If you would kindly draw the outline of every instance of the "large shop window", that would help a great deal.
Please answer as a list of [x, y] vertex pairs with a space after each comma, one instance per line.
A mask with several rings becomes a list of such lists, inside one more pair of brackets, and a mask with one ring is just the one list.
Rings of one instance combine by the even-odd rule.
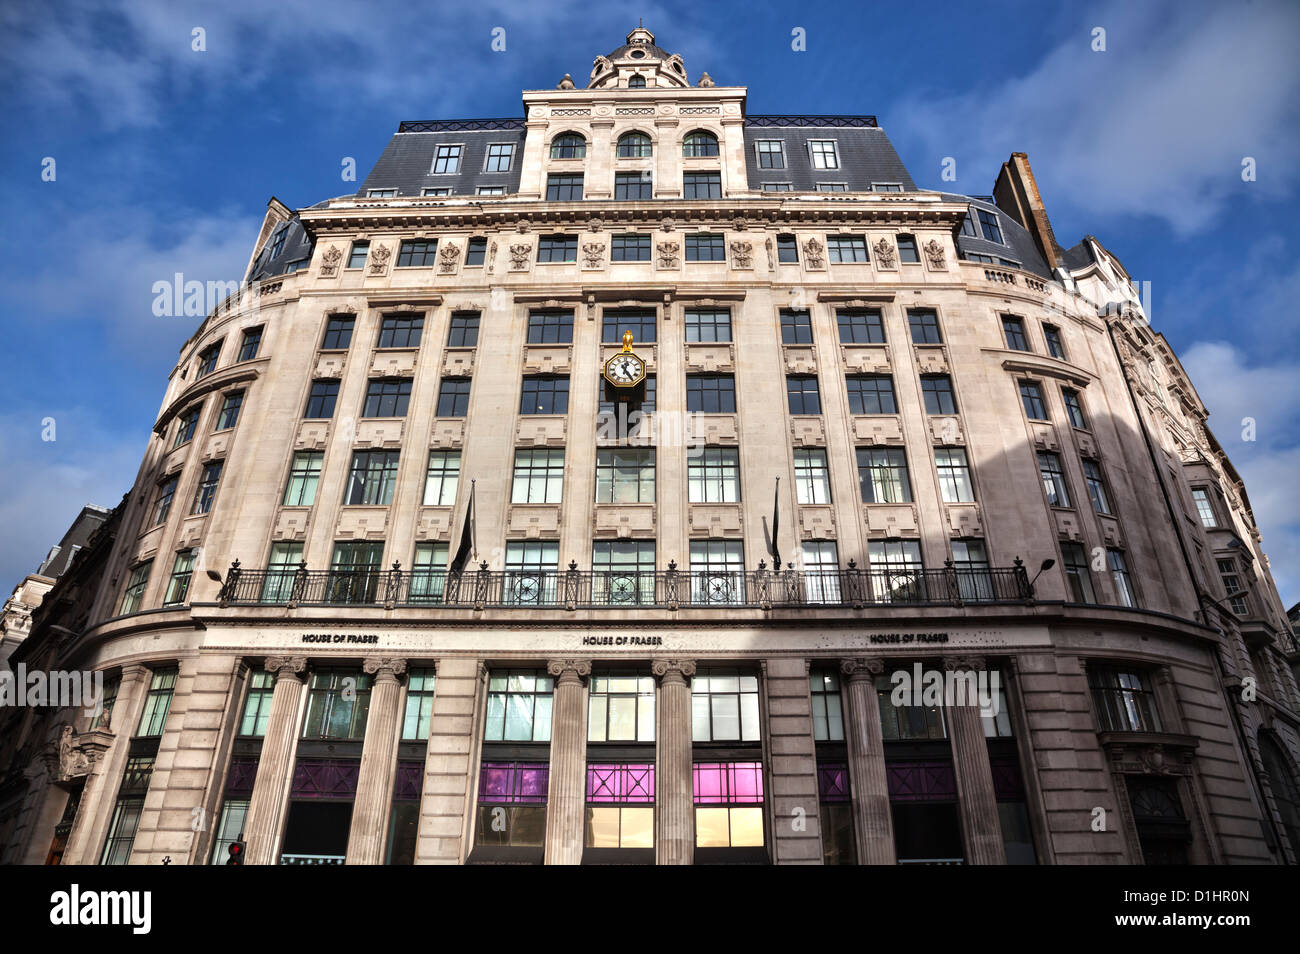
[[824, 762], [819, 760], [817, 766], [820, 829], [823, 847], [823, 863], [827, 865], [850, 865], [856, 863], [856, 853], [851, 792], [847, 762], [842, 761]]
[[892, 814], [897, 861], [901, 864], [960, 864], [965, 862], [954, 768], [950, 760], [943, 761], [887, 762], [886, 768]]
[[[702, 863], [746, 860], [765, 864], [763, 811], [764, 793], [762, 763], [758, 761], [726, 761], [722, 762], [697, 762], [693, 767], [693, 783], [696, 831], [696, 861]], [[715, 849], [757, 848], [756, 852], [738, 853], [734, 856]]]
[[368, 716], [371, 688], [370, 676], [355, 670], [322, 670], [312, 674], [310, 685], [306, 719], [302, 737], [306, 739], [363, 740]]
[[655, 773], [654, 762], [636, 763], [593, 763], [587, 765], [586, 809], [584, 831], [584, 863], [611, 861], [653, 863], [654, 829]]
[[546, 807], [549, 778], [549, 763], [542, 761], [483, 761], [480, 772], [476, 829], [476, 849], [471, 855], [470, 862], [491, 861], [525, 863], [539, 863], [543, 860], [546, 823]]
[[256, 775], [258, 760], [254, 758], [234, 758], [228, 770], [222, 805], [215, 830], [210, 863], [216, 865], [225, 865], [229, 859], [229, 845], [240, 839], [244, 831]]
[[280, 861], [281, 865], [327, 865], [344, 863], [361, 761], [350, 759], [300, 759], [295, 763], [291, 797]]
[[386, 853], [386, 865], [414, 865], [419, 819], [419, 811], [425, 766], [422, 761], [402, 760], [397, 765]]

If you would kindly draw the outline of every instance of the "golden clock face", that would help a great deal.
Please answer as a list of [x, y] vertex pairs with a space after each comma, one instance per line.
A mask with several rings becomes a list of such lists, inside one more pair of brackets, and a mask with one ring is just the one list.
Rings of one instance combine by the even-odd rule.
[[645, 361], [638, 355], [628, 350], [614, 355], [606, 361], [604, 368], [604, 375], [607, 381], [617, 387], [631, 387], [641, 382], [646, 377], [646, 368]]

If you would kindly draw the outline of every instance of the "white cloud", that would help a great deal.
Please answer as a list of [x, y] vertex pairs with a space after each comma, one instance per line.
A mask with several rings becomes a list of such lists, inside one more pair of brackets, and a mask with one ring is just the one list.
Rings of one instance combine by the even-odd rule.
[[[893, 134], [924, 144], [933, 164], [912, 169], [919, 182], [939, 186], [940, 157], [957, 156], [960, 190], [986, 195], [1001, 164], [1013, 150], [1029, 153], [1049, 205], [1064, 203], [1096, 215], [1150, 215], [1164, 220], [1181, 235], [1204, 229], [1228, 200], [1281, 195], [1295, 182], [1300, 163], [1300, 73], [1294, 66], [1296, 40], [1300, 33], [1300, 5], [1277, 2], [1210, 5], [1167, 1], [1162, 3], [1105, 5], [1083, 17], [1071, 13], [1057, 34], [1047, 39], [1047, 52], [1028, 71], [951, 96], [935, 98], [926, 90], [894, 109]], [[1244, 184], [1240, 165], [1246, 155], [1258, 160], [1258, 181]], [[1093, 25], [1107, 29], [1107, 51], [1095, 53], [1091, 47]]]

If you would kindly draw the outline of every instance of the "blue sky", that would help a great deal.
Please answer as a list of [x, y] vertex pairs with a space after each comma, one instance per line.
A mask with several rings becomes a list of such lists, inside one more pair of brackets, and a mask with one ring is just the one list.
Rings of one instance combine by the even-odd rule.
[[[6, 191], [0, 297], [9, 351], [0, 386], [0, 585], [11, 585], [34, 568], [85, 502], [115, 505], [134, 479], [170, 368], [198, 319], [154, 317], [152, 285], [179, 272], [201, 282], [239, 280], [271, 194], [295, 208], [356, 190], [339, 175], [347, 156], [364, 175], [402, 119], [519, 116], [521, 89], [552, 87], [567, 71], [582, 85], [595, 55], [614, 49], [641, 17], [666, 49], [682, 54], [693, 82], [706, 69], [719, 84], [748, 85], [750, 112], [875, 113], [919, 186], [986, 195], [1010, 151], [1028, 152], [1061, 244], [1095, 233], [1151, 291], [1153, 324], [1178, 348], [1212, 414], [1211, 426], [1243, 474], [1285, 601], [1300, 600], [1300, 511], [1294, 486], [1300, 469], [1299, 266], [1290, 246], [1300, 208], [1300, 4], [1260, 2], [1224, 3], [932, 3], [902, 8], [857, 3], [617, 2], [342, 3], [329, 0], [197, 4], [143, 0], [125, 3], [10, 1], [0, 13], [0, 88], [5, 89], [0, 166]], [[957, 160], [956, 184], [938, 178], [946, 156]], [[1241, 440], [1243, 417], [1256, 419], [1256, 441]], [[1256, 181], [1241, 179], [1243, 157], [1255, 159]], [[55, 181], [41, 181], [44, 158], [55, 159]], [[46, 417], [56, 421], [56, 441], [41, 441]], [[505, 29], [505, 52], [490, 49], [496, 27]], [[806, 50], [791, 49], [796, 27], [806, 33]], [[192, 50], [194, 28], [203, 29], [206, 50]], [[1105, 51], [1093, 50], [1097, 27], [1105, 29]]]

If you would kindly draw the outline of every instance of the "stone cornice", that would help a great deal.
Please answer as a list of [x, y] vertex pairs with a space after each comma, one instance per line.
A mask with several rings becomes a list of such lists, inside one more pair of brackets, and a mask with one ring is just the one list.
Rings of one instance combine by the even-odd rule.
[[269, 364], [269, 355], [264, 357], [241, 363], [216, 371], [194, 382], [177, 396], [164, 410], [156, 421], [153, 429], [156, 434], [162, 436], [167, 426], [176, 415], [199, 398], [237, 383], [254, 381], [262, 372], [263, 367]]

